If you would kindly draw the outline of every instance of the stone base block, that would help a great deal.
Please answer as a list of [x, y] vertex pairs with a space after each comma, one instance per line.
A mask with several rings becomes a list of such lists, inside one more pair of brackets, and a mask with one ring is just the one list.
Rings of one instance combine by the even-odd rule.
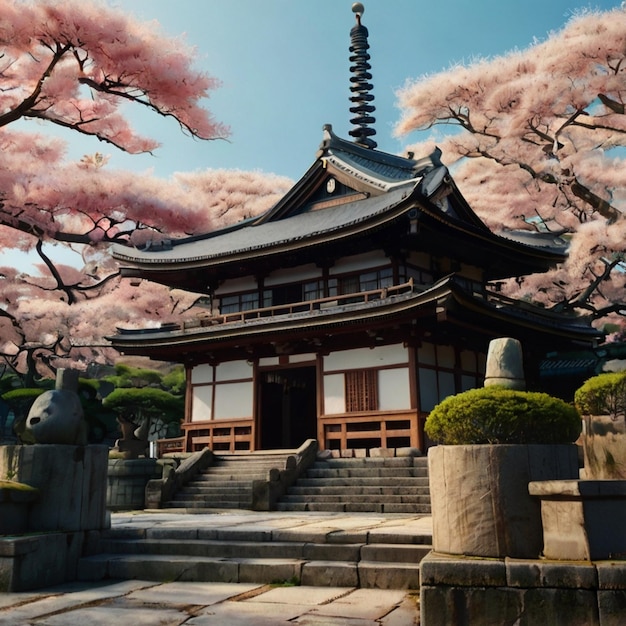
[[532, 481], [578, 478], [578, 461], [576, 445], [504, 445], [444, 445], [431, 447], [428, 451], [430, 491], [432, 503], [433, 531], [433, 548], [439, 552], [470, 556], [502, 558], [506, 556], [535, 559], [540, 556], [543, 546], [540, 502], [528, 494], [528, 484]]
[[315, 561], [313, 562], [305, 563], [302, 569], [302, 577], [301, 584], [305, 586], [351, 587], [357, 587], [359, 583], [359, 578], [356, 563], [340, 563], [336, 561], [325, 562], [323, 561]]
[[40, 490], [39, 497], [31, 504], [26, 525], [20, 532], [62, 531], [67, 532], [103, 529], [110, 524], [106, 508], [106, 483], [108, 448], [102, 445], [76, 446], [69, 445], [40, 444], [36, 445], [16, 445], [0, 446], [0, 474]]
[[151, 479], [160, 478], [163, 472], [163, 467], [155, 459], [147, 458], [139, 459], [108, 459], [107, 491], [107, 508], [112, 511], [135, 510], [143, 510], [146, 506], [146, 486]]
[[420, 598], [421, 623], [430, 626], [447, 626], [451, 624], [535, 624], [595, 626], [626, 624], [626, 561], [602, 561], [595, 563], [571, 563], [559, 561], [508, 559], [490, 559], [445, 555], [432, 552], [420, 564], [421, 583]]
[[562, 480], [558, 481], [538, 481], [529, 483], [529, 493], [540, 498], [544, 540], [544, 557], [551, 559], [581, 560], [622, 559], [626, 558], [626, 480]]
[[39, 535], [0, 538], [0, 592], [18, 592], [56, 585], [75, 580], [79, 561], [85, 539], [85, 533], [81, 532], [71, 533], [50, 533]]

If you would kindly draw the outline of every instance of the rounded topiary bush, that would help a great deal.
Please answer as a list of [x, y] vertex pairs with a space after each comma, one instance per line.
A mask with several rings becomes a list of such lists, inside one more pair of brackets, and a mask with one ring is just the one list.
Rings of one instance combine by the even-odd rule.
[[618, 372], [616, 373], [605, 373], [589, 378], [575, 393], [574, 401], [577, 407], [584, 415], [610, 415], [613, 419], [626, 414], [626, 372]]
[[544, 393], [520, 391], [494, 386], [474, 389], [447, 398], [435, 407], [426, 420], [425, 430], [429, 437], [439, 443], [451, 445], [482, 444], [562, 444], [575, 442], [581, 431], [581, 419], [576, 408], [559, 399]]
[[575, 393], [575, 404], [584, 417], [584, 429], [580, 440], [583, 446], [585, 479], [626, 479], [626, 372], [599, 374], [588, 379]]

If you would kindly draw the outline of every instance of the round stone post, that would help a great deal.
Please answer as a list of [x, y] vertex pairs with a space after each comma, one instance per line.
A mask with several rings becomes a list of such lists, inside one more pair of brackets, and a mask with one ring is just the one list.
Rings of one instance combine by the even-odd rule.
[[523, 360], [521, 343], [517, 340], [512, 338], [499, 338], [491, 341], [488, 350], [485, 379], [484, 386], [498, 385], [517, 390], [525, 390], [526, 386], [523, 368]]

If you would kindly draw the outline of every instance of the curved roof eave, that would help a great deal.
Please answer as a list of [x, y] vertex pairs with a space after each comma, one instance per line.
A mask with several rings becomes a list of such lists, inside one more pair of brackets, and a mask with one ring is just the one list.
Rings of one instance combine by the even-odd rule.
[[589, 325], [579, 323], [574, 319], [568, 320], [537, 308], [506, 306], [474, 296], [452, 275], [440, 280], [427, 290], [397, 296], [389, 300], [381, 300], [352, 304], [332, 309], [310, 311], [271, 318], [264, 317], [232, 323], [186, 329], [144, 329], [135, 331], [119, 329], [119, 334], [108, 338], [118, 350], [122, 350], [198, 345], [210, 342], [246, 341], [287, 332], [318, 332], [348, 325], [377, 323], [389, 319], [413, 319], [419, 310], [430, 305], [449, 307], [453, 300], [463, 308], [478, 311], [483, 316], [515, 323], [522, 327], [544, 331], [553, 335], [591, 343], [600, 337], [601, 333]]
[[146, 268], [157, 265], [161, 271], [170, 268], [191, 267], [210, 263], [217, 264], [241, 260], [262, 255], [279, 254], [292, 249], [301, 249], [303, 245], [315, 245], [321, 242], [335, 241], [375, 228], [394, 219], [408, 208], [407, 199], [411, 198], [415, 185], [413, 180], [380, 196], [372, 197], [345, 204], [333, 211], [320, 211], [305, 213], [291, 217], [287, 220], [266, 222], [226, 232], [212, 241], [212, 245], [208, 247], [205, 239], [190, 241], [159, 252], [143, 251], [119, 245], [114, 246], [112, 253], [117, 260]]

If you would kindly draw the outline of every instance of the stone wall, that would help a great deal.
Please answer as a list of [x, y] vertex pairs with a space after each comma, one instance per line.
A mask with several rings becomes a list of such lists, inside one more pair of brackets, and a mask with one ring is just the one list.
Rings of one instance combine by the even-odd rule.
[[145, 499], [146, 484], [152, 479], [161, 478], [164, 467], [153, 458], [140, 458], [138, 459], [109, 459], [108, 464], [107, 491], [107, 506], [110, 511], [133, 510], [142, 510], [146, 508]]
[[78, 446], [68, 445], [39, 444], [0, 446], [0, 479], [20, 482], [39, 489], [39, 497], [31, 504], [24, 532], [97, 530], [108, 527], [110, 523], [106, 509], [106, 480], [108, 448], [102, 445]]
[[572, 562], [543, 560], [487, 559], [447, 555], [432, 552], [422, 560], [420, 568], [421, 591], [420, 612], [423, 626], [448, 626], [452, 624], [536, 624], [572, 626], [616, 626], [626, 623], [626, 561]]
[[[75, 580], [79, 557], [92, 551], [102, 531], [110, 527], [110, 516], [106, 508], [106, 483], [108, 452], [107, 446], [39, 445], [0, 446], [0, 479], [18, 482], [38, 489], [36, 497], [28, 503], [21, 528], [11, 528], [12, 534], [0, 537], [0, 592], [18, 592]], [[0, 516], [4, 513], [0, 501]]]

